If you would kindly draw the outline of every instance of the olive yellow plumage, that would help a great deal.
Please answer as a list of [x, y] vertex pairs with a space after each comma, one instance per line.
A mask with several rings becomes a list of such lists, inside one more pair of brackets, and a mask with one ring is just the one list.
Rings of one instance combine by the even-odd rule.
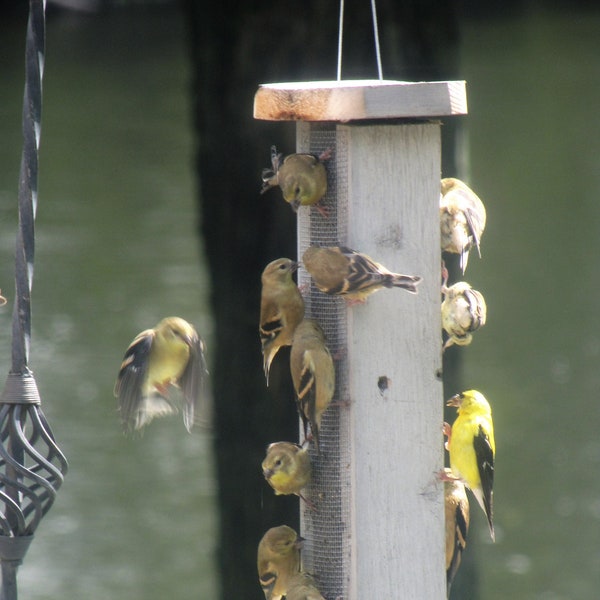
[[313, 504], [305, 498], [301, 492], [309, 483], [311, 479], [311, 464], [308, 450], [297, 444], [285, 441], [269, 444], [266, 451], [266, 455], [262, 463], [263, 476], [277, 495], [284, 495], [295, 494], [304, 500], [311, 508]]
[[291, 277], [298, 267], [298, 263], [286, 258], [280, 258], [269, 263], [263, 271], [261, 278], [262, 285], [261, 296], [259, 332], [261, 341], [264, 373], [268, 383], [271, 364], [275, 356], [281, 347], [291, 345], [295, 329], [304, 316], [304, 301], [296, 284]]
[[451, 470], [445, 469], [446, 475], [450, 477], [444, 484], [445, 500], [445, 526], [447, 590], [447, 596], [449, 596], [452, 583], [460, 565], [467, 538], [470, 517], [468, 500], [464, 485], [461, 481], [451, 479]]
[[452, 477], [460, 480], [471, 490], [485, 514], [487, 518], [491, 537], [495, 539], [493, 520], [493, 493], [495, 449], [494, 431], [490, 406], [484, 395], [475, 390], [469, 390], [454, 396], [448, 401], [447, 405], [457, 407], [458, 415], [452, 426], [445, 425], [445, 432], [449, 439], [446, 444], [449, 454]]
[[279, 186], [285, 201], [289, 203], [293, 210], [297, 211], [300, 206], [315, 206], [323, 216], [327, 216], [326, 210], [319, 204], [327, 192], [327, 173], [323, 161], [330, 157], [330, 150], [318, 156], [307, 153], [299, 153], [287, 155], [284, 159], [282, 154], [277, 153], [275, 146], [271, 146], [271, 153], [272, 168], [263, 170], [262, 176], [263, 184], [261, 191], [263, 193], [272, 187]]
[[384, 287], [389, 288], [398, 287], [417, 294], [417, 286], [422, 277], [393, 273], [366, 255], [346, 247], [323, 247], [311, 246], [304, 252], [302, 261], [318, 289], [327, 294], [343, 296], [351, 304], [364, 302], [369, 295]]
[[459, 262], [463, 275], [466, 269], [470, 250], [474, 246], [481, 257], [480, 242], [486, 223], [486, 212], [484, 204], [471, 188], [459, 179], [453, 178], [443, 178], [441, 182], [440, 208], [441, 246], [442, 251], [460, 255]]
[[288, 587], [288, 592], [286, 596], [286, 600], [325, 600], [324, 596], [322, 595], [317, 587], [314, 577], [305, 572], [299, 572], [290, 579]]
[[257, 557], [257, 566], [260, 584], [264, 593], [266, 600], [280, 600], [287, 592], [290, 579], [300, 571], [300, 550], [303, 540], [291, 527], [284, 525], [269, 529], [263, 536], [258, 546]]
[[317, 321], [313, 319], [304, 319], [296, 329], [290, 355], [290, 368], [297, 401], [298, 410], [304, 426], [304, 433], [306, 439], [309, 425], [318, 452], [319, 450], [319, 436], [322, 416], [330, 404], [335, 390], [335, 371], [332, 356], [326, 344], [325, 336]]
[[208, 375], [205, 356], [205, 344], [191, 324], [179, 317], [169, 317], [164, 319], [152, 329], [145, 330], [138, 334], [128, 347], [121, 366], [113, 392], [118, 399], [120, 415], [125, 430], [129, 432], [141, 429], [154, 418], [177, 412], [177, 400], [172, 397], [171, 388], [180, 388], [183, 396], [183, 419], [186, 428], [189, 432], [200, 414], [205, 416], [209, 398], [207, 379]]

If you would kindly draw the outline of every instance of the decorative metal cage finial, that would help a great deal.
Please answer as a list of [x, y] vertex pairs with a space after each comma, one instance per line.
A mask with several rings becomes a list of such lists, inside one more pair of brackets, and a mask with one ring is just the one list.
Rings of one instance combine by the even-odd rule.
[[52, 505], [68, 467], [66, 459], [56, 444], [50, 428], [40, 407], [40, 397], [34, 377], [28, 366], [31, 320], [30, 296], [33, 273], [34, 245], [34, 223], [37, 204], [38, 153], [40, 133], [45, 36], [45, 0], [30, 0], [26, 42], [26, 71], [23, 107], [23, 148], [19, 184], [19, 226], [17, 235], [15, 259], [15, 298], [12, 328], [12, 367], [0, 398], [0, 562], [2, 573], [0, 600], [17, 599], [16, 572], [33, 538], [33, 534], [43, 517]]

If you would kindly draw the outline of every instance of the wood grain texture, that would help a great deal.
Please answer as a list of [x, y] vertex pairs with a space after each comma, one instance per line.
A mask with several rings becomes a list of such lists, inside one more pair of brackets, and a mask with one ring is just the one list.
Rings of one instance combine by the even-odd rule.
[[[349, 309], [349, 342], [348, 355], [352, 420], [350, 442], [353, 448], [353, 529], [354, 538], [352, 598], [394, 598], [400, 589], [404, 598], [445, 599], [443, 511], [443, 489], [433, 475], [444, 465], [440, 427], [443, 420], [443, 389], [437, 374], [441, 371], [440, 259], [439, 218], [440, 133], [438, 124], [419, 125], [348, 127], [349, 198], [349, 245], [371, 256], [390, 270], [423, 277], [416, 296], [397, 289], [384, 289], [371, 296], [366, 304]], [[382, 376], [389, 381], [389, 389], [382, 394], [377, 383]]]
[[467, 107], [465, 81], [410, 82], [386, 80], [342, 80], [340, 81], [300, 82], [265, 84], [259, 86], [254, 99], [254, 117], [258, 119], [273, 120], [335, 121], [344, 122], [356, 120], [429, 117], [467, 114]]
[[[328, 306], [334, 302], [342, 305], [337, 333], [328, 332], [331, 339], [346, 341], [338, 360], [338, 398], [350, 401], [350, 406], [338, 408], [328, 414], [340, 420], [334, 437], [327, 439], [328, 428], [324, 428], [325, 461], [335, 454], [343, 462], [335, 470], [336, 490], [324, 475], [312, 491], [316, 499], [339, 494], [341, 515], [325, 513], [332, 508], [322, 501], [322, 514], [304, 510], [301, 534], [308, 538], [302, 554], [308, 568], [328, 584], [333, 579], [323, 571], [329, 568], [343, 569], [343, 589], [327, 589], [329, 596], [343, 595], [344, 600], [400, 597], [440, 600], [446, 597], [444, 555], [443, 487], [434, 476], [443, 466], [443, 389], [438, 374], [442, 367], [441, 351], [439, 189], [441, 161], [440, 124], [355, 124], [335, 125], [335, 149], [329, 177], [335, 194], [337, 224], [322, 222], [318, 212], [307, 207], [299, 212], [299, 256], [308, 244], [331, 238], [367, 254], [392, 271], [423, 277], [417, 296], [400, 289], [383, 289], [370, 296], [365, 304], [347, 308], [343, 302], [312, 289], [307, 309], [329, 326]], [[298, 151], [315, 151], [325, 124], [298, 123]], [[323, 552], [319, 529], [324, 523], [340, 538], [330, 545], [343, 544], [341, 564]], [[389, 383], [383, 393], [378, 384], [382, 377]], [[308, 283], [307, 274], [300, 269], [301, 282]], [[333, 450], [332, 443], [339, 443], [340, 449]]]

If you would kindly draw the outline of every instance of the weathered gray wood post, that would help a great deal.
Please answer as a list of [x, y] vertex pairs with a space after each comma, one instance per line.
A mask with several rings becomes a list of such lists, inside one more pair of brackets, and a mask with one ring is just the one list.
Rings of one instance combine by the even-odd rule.
[[[441, 168], [440, 117], [467, 113], [464, 81], [412, 83], [378, 80], [270, 84], [260, 86], [255, 96], [254, 115], [257, 119], [297, 121], [297, 151], [318, 154], [330, 147], [334, 150], [328, 166], [327, 219], [312, 207], [302, 207], [298, 214], [298, 254], [300, 258], [308, 245], [344, 245], [367, 254], [392, 271], [423, 277], [417, 296], [395, 289], [385, 289], [370, 296], [365, 304], [347, 307], [343, 300], [323, 294], [312, 285], [306, 298], [308, 315], [319, 319], [336, 360], [336, 400], [350, 403], [330, 407], [324, 416], [321, 433], [322, 455], [313, 452], [314, 482], [308, 493], [319, 510], [311, 511], [302, 506], [303, 568], [317, 576], [322, 594], [347, 600], [371, 598], [441, 599], [446, 597], [444, 550], [443, 486], [434, 476], [444, 465], [442, 429], [443, 416], [440, 295], [441, 269], [439, 206]], [[310, 285], [310, 276], [301, 269], [298, 283]]]

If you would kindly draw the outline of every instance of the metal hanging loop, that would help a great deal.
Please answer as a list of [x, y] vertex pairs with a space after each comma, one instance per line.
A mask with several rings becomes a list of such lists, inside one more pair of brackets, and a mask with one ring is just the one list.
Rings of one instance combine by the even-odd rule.
[[[381, 56], [379, 38], [378, 23], [376, 5], [376, 0], [371, 0], [371, 7], [373, 27], [374, 41], [379, 81], [383, 80], [383, 76]], [[342, 61], [343, 33], [343, 25], [345, 4], [344, 0], [340, 0], [340, 5], [338, 31], [338, 45], [337, 68], [337, 81], [341, 81]]]

